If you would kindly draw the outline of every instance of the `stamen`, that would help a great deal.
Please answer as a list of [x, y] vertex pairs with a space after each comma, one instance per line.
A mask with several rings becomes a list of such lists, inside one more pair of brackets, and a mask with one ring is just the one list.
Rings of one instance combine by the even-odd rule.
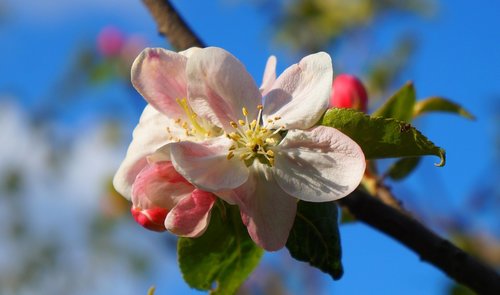
[[[207, 134], [208, 131], [203, 128], [198, 122], [196, 119], [197, 115], [192, 111], [185, 98], [181, 99], [176, 99], [176, 101], [181, 107], [184, 111], [189, 119], [190, 122], [198, 134]], [[176, 123], [180, 124], [181, 119], [176, 119]], [[184, 129], [184, 124], [188, 124], [185, 121], [182, 126]]]
[[235, 142], [229, 147], [227, 158], [230, 159], [235, 156], [244, 161], [250, 161], [258, 157], [261, 160], [267, 161], [268, 165], [273, 166], [275, 153], [270, 149], [278, 143], [280, 137], [278, 133], [286, 126], [280, 126], [276, 131], [274, 125], [277, 119], [278, 120], [282, 118], [278, 116], [266, 119], [263, 123], [263, 105], [258, 105], [257, 107], [258, 111], [257, 118], [252, 120], [249, 124], [248, 111], [245, 107], [242, 108], [242, 112], [245, 117], [244, 120], [230, 121], [230, 125], [236, 130], [230, 133], [226, 133], [227, 137]]

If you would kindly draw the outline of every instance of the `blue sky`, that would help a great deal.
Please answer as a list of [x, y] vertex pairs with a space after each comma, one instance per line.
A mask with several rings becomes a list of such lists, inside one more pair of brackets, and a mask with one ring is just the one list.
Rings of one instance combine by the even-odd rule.
[[[449, 212], [460, 206], [477, 184], [489, 184], [489, 172], [498, 173], [498, 169], [491, 167], [496, 152], [495, 134], [498, 130], [493, 117], [498, 114], [500, 91], [500, 41], [495, 30], [500, 27], [500, 2], [490, 0], [475, 4], [448, 0], [439, 2], [439, 16], [425, 21], [412, 18], [385, 23], [382, 31], [376, 33], [375, 44], [386, 44], [401, 28], [410, 27], [416, 32], [420, 43], [410, 67], [404, 74], [403, 80], [414, 80], [419, 98], [437, 95], [448, 97], [464, 106], [479, 118], [474, 122], [448, 115], [433, 115], [417, 121], [419, 129], [438, 145], [446, 149], [448, 161], [444, 168], [436, 168], [432, 165], [438, 160], [430, 157], [421, 163], [418, 172], [403, 183], [394, 185], [402, 199], [409, 198], [422, 206]], [[66, 68], [69, 59], [77, 46], [93, 46], [93, 40], [103, 26], [114, 25], [126, 32], [145, 35], [152, 46], [166, 46], [163, 39], [156, 34], [155, 25], [140, 1], [57, 0], [43, 1], [6, 1], [9, 14], [0, 27], [0, 54], [4, 57], [0, 62], [0, 93], [10, 93], [17, 97], [17, 103], [29, 110], [37, 106]], [[357, 294], [375, 290], [380, 294], [441, 294], [448, 280], [433, 267], [421, 262], [416, 255], [388, 238], [361, 224], [345, 226], [341, 228], [344, 255], [345, 275], [339, 282], [330, 282], [328, 276], [318, 273], [328, 286], [328, 291], [332, 290], [340, 294]], [[259, 83], [266, 59], [271, 53], [278, 56], [278, 71], [297, 61], [270, 41], [269, 19], [254, 7], [242, 1], [195, 1], [173, 1], [193, 28], [207, 44], [223, 47], [239, 58]], [[167, 294], [173, 280], [183, 293], [189, 292], [178, 274], [173, 274], [161, 282], [152, 281], [159, 285], [158, 294]], [[104, 94], [119, 106], [123, 97], [130, 96], [128, 89], [117, 86]], [[85, 107], [84, 111], [90, 118], [95, 105]], [[332, 56], [335, 64], [335, 52], [329, 52]], [[85, 121], [77, 126], [89, 123]]]

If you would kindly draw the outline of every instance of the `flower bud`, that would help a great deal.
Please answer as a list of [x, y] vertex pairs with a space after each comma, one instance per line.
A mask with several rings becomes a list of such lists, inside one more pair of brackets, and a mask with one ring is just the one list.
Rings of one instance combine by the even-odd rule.
[[345, 74], [339, 74], [334, 80], [332, 88], [332, 94], [330, 100], [330, 107], [345, 108], [350, 108], [358, 110], [365, 112], [367, 111], [367, 93], [362, 83], [359, 79], [354, 76]]
[[97, 46], [98, 50], [102, 55], [106, 57], [110, 57], [119, 55], [125, 43], [125, 39], [122, 32], [118, 29], [114, 27], [110, 26], [102, 29], [97, 38]]
[[176, 171], [171, 162], [158, 162], [146, 165], [143, 169], [137, 176], [132, 187], [132, 204], [131, 212], [136, 222], [147, 229], [155, 231], [165, 231], [165, 219], [170, 210], [184, 197], [192, 193], [194, 187]]
[[164, 222], [169, 211], [165, 208], [159, 208], [141, 209], [132, 205], [131, 211], [132, 215], [136, 222], [145, 228], [150, 230], [159, 232], [166, 231], [165, 227]]

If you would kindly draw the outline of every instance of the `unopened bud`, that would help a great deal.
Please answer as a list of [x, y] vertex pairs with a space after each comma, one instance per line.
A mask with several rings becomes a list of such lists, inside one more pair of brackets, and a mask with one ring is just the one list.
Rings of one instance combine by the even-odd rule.
[[365, 88], [360, 80], [354, 76], [345, 74], [339, 74], [335, 79], [333, 83], [332, 90], [332, 94], [330, 100], [330, 107], [345, 108], [350, 108], [358, 110], [365, 112], [367, 111], [367, 102], [368, 98]]
[[114, 27], [110, 26], [104, 28], [99, 34], [97, 40], [97, 46], [99, 51], [103, 56], [110, 57], [119, 55], [123, 47], [125, 42], [125, 38], [120, 30]]
[[154, 231], [161, 232], [166, 230], [164, 223], [167, 215], [169, 211], [165, 208], [158, 208], [142, 209], [132, 206], [131, 211], [132, 215], [137, 223], [147, 229]]

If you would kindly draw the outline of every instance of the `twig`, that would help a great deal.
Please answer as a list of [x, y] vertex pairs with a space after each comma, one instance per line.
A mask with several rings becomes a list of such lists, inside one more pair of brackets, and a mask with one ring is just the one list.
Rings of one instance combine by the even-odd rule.
[[[356, 191], [339, 202], [360, 220], [392, 237], [417, 253], [423, 261], [427, 261], [442, 270], [452, 278], [480, 294], [500, 294], [500, 276], [493, 270], [458, 248], [446, 240], [439, 237], [413, 218], [389, 206], [361, 191]], [[203, 43], [193, 32], [182, 19], [168, 0], [142, 0], [152, 14], [157, 23], [159, 32], [165, 36], [176, 49], [181, 50], [191, 47], [204, 47]]]
[[448, 241], [438, 236], [416, 220], [400, 211], [385, 204], [364, 192], [358, 190], [340, 201], [341, 205], [347, 207], [352, 214], [358, 219], [392, 237], [417, 253], [421, 259], [434, 265], [458, 282], [470, 288], [479, 294], [500, 294], [500, 275], [492, 269], [452, 244]]
[[184, 50], [191, 47], [205, 47], [204, 43], [197, 37], [168, 0], [141, 0], [149, 10], [157, 24], [159, 33], [167, 38], [172, 46], [177, 50]]

